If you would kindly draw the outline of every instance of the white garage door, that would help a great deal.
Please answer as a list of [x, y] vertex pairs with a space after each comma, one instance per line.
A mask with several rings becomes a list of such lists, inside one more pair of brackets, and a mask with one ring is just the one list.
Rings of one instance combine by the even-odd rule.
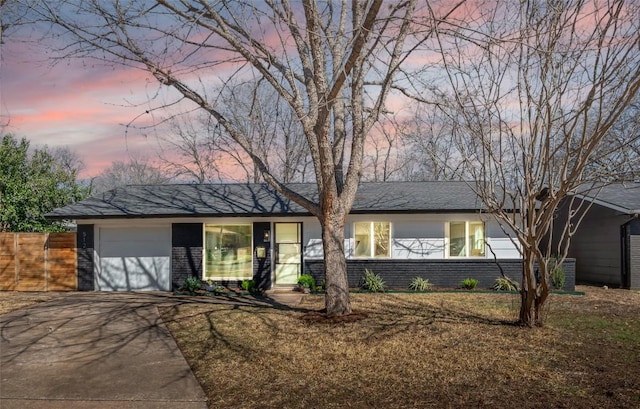
[[169, 227], [141, 227], [139, 228], [99, 228], [99, 252], [100, 262], [97, 274], [96, 286], [98, 291], [139, 290], [155, 290], [170, 291], [170, 260], [171, 244]]

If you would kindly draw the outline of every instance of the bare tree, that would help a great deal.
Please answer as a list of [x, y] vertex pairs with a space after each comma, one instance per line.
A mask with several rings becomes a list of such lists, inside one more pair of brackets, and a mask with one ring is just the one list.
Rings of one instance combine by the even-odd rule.
[[60, 170], [66, 173], [74, 175], [75, 178], [78, 178], [80, 173], [86, 168], [85, 163], [77, 152], [72, 150], [67, 146], [59, 146], [57, 147], [49, 148], [45, 147], [53, 158]]
[[471, 177], [465, 170], [463, 158], [458, 149], [458, 145], [455, 141], [455, 136], [460, 134], [458, 128], [460, 123], [447, 115], [443, 115], [439, 109], [430, 105], [416, 104], [414, 113], [408, 118], [404, 119], [400, 127], [396, 128], [400, 135], [400, 139], [404, 147], [403, 160], [403, 179], [408, 180], [432, 180], [436, 181], [451, 180], [463, 180]]
[[[222, 109], [227, 118], [236, 125], [240, 132], [248, 137], [252, 151], [262, 152], [268, 172], [284, 183], [305, 181], [312, 165], [308, 144], [295, 113], [290, 107], [270, 85], [264, 81], [247, 81], [236, 85], [227, 84], [218, 94]], [[236, 164], [246, 172], [246, 180], [257, 183], [262, 181], [261, 172], [252, 162], [240, 145], [223, 129], [214, 127], [210, 140], [210, 147], [235, 160]]]
[[[423, 99], [437, 100], [439, 109], [460, 124], [455, 136], [469, 173], [479, 182], [475, 188], [483, 201], [519, 244], [523, 258], [520, 322], [526, 326], [543, 325], [542, 311], [549, 293], [549, 271], [565, 259], [569, 242], [588, 206], [575, 208], [566, 224], [557, 230], [563, 237], [551, 238], [556, 210], [567, 194], [595, 181], [615, 178], [616, 168], [611, 166], [592, 166], [600, 159], [616, 151], [630, 140], [623, 133], [618, 145], [610, 146], [612, 131], [640, 89], [640, 18], [638, 2], [615, 0], [609, 2], [572, 0], [568, 1], [487, 1], [465, 11], [463, 20], [444, 22], [438, 26], [437, 46], [442, 62], [427, 72], [439, 78], [438, 90]], [[554, 242], [564, 243], [554, 251], [551, 247]]]
[[[430, 17], [416, 11], [417, 0], [384, 2], [380, 0], [327, 2], [304, 0], [293, 7], [289, 0], [241, 1], [145, 1], [107, 2], [100, 0], [71, 0], [63, 2], [39, 1], [32, 9], [42, 19], [63, 30], [70, 40], [63, 51], [68, 55], [100, 58], [147, 70], [161, 84], [169, 87], [210, 117], [248, 154], [266, 182], [317, 217], [321, 225], [327, 286], [326, 309], [328, 314], [338, 315], [350, 313], [344, 244], [344, 223], [354, 201], [361, 174], [365, 138], [381, 113], [396, 76], [409, 55], [428, 37], [432, 29]], [[222, 79], [222, 85], [239, 83], [247, 79], [256, 79], [269, 85], [290, 108], [305, 137], [312, 160], [318, 191], [318, 198], [304, 197], [290, 189], [269, 168], [265, 152], [257, 149], [251, 138], [225, 111], [216, 95], [208, 96], [206, 83]], [[438, 20], [443, 20], [450, 11], [438, 11]]]
[[390, 181], [395, 180], [428, 181], [462, 180], [471, 176], [464, 170], [462, 154], [458, 151], [454, 138], [458, 131], [458, 123], [442, 113], [438, 109], [426, 104], [418, 104], [414, 102], [410, 107], [415, 110], [407, 116], [402, 112], [389, 113], [375, 126], [368, 141], [363, 166], [363, 179], [374, 181]]
[[594, 159], [588, 166], [586, 172], [600, 182], [640, 180], [640, 94], [637, 94], [634, 102], [628, 106], [610, 130], [606, 139], [597, 149], [594, 155]]
[[153, 185], [170, 183], [173, 179], [168, 173], [158, 166], [150, 163], [149, 158], [132, 156], [128, 161], [114, 161], [111, 166], [106, 169], [92, 181], [92, 193], [101, 193], [118, 187], [122, 187], [128, 185]]
[[372, 131], [372, 135], [367, 142], [363, 164], [363, 179], [373, 181], [389, 181], [402, 179], [402, 172], [406, 164], [407, 155], [405, 142], [402, 138], [401, 128], [403, 126], [393, 117], [388, 116], [376, 124]]
[[17, 2], [4, 0], [0, 0], [0, 45], [5, 43], [7, 40], [7, 36], [10, 35], [22, 25], [29, 24], [31, 20], [28, 15], [29, 8], [24, 6], [24, 5]]
[[170, 125], [169, 131], [158, 136], [160, 148], [159, 158], [168, 171], [180, 180], [193, 181], [199, 184], [226, 181], [249, 181], [254, 173], [250, 158], [236, 143], [223, 132], [217, 124], [212, 122], [210, 116], [197, 114], [183, 115], [166, 120]]

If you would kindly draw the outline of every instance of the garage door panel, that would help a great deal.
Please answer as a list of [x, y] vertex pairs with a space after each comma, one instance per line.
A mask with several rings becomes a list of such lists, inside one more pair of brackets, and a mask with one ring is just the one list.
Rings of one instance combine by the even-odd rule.
[[170, 243], [169, 228], [154, 228], [125, 228], [121, 229], [109, 228], [101, 229], [100, 236], [100, 270], [97, 277], [97, 289], [105, 291], [130, 290], [155, 290], [170, 291]]
[[163, 235], [168, 233], [168, 228], [164, 227], [132, 227], [126, 228], [101, 228], [101, 240], [108, 242], [118, 242], [124, 239], [134, 242], [143, 241], [157, 241], [159, 234]]
[[102, 254], [103, 257], [147, 257], [168, 256], [170, 251], [169, 236], [168, 228], [155, 228], [115, 228], [102, 229], [100, 237]]
[[99, 291], [107, 291], [130, 290], [132, 286], [130, 273], [128, 275], [124, 265], [124, 259], [113, 257], [108, 258], [101, 258], [100, 263], [100, 271], [97, 278], [97, 284], [96, 289]]
[[101, 272], [98, 278], [98, 290], [104, 291], [156, 290], [169, 291], [169, 263], [166, 257], [139, 257], [135, 258], [129, 257], [110, 257], [101, 259]]
[[119, 257], [133, 257], [133, 258], [142, 256], [145, 257], [164, 257], [168, 256], [166, 249], [159, 248], [159, 242], [145, 243], [136, 242], [138, 243], [128, 243], [128, 245], [124, 245], [117, 249], [115, 246], [107, 247], [103, 247], [102, 256], [107, 258], [112, 257], [118, 258]]

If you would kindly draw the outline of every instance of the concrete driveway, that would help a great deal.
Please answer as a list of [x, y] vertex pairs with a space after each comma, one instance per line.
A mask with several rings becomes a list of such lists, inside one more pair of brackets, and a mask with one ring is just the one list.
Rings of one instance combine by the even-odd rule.
[[50, 301], [0, 316], [0, 405], [1, 409], [22, 408], [123, 408], [167, 408], [202, 409], [207, 407], [205, 395], [173, 339], [159, 317], [157, 307], [164, 297], [160, 294], [118, 293], [70, 293]]

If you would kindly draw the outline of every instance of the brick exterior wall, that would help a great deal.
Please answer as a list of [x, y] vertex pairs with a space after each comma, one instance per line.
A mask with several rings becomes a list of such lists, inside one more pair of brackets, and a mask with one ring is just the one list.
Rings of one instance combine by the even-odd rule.
[[195, 276], [201, 279], [203, 271], [203, 227], [202, 223], [174, 223], [172, 226], [172, 241], [171, 264], [171, 286], [174, 291], [179, 289], [183, 284], [185, 279], [190, 276]]
[[94, 249], [94, 224], [81, 224], [77, 226], [77, 236], [76, 240], [77, 252], [77, 275], [78, 291], [95, 291], [95, 272]]
[[[479, 281], [478, 288], [490, 288], [496, 278], [501, 276], [500, 271], [500, 266], [505, 275], [521, 283], [522, 262], [516, 259], [501, 259], [497, 263], [493, 260], [400, 260], [396, 259], [384, 260], [347, 260], [348, 280], [350, 287], [355, 288], [360, 287], [362, 283], [362, 277], [365, 268], [371, 269], [374, 273], [379, 274], [390, 288], [408, 288], [410, 281], [417, 276], [427, 279], [436, 287], [447, 288], [457, 288], [464, 278], [474, 278]], [[304, 272], [313, 275], [317, 283], [324, 279], [324, 262], [320, 260], [304, 260]], [[575, 259], [566, 259], [564, 265], [566, 280], [564, 290], [569, 291], [575, 290]]]

